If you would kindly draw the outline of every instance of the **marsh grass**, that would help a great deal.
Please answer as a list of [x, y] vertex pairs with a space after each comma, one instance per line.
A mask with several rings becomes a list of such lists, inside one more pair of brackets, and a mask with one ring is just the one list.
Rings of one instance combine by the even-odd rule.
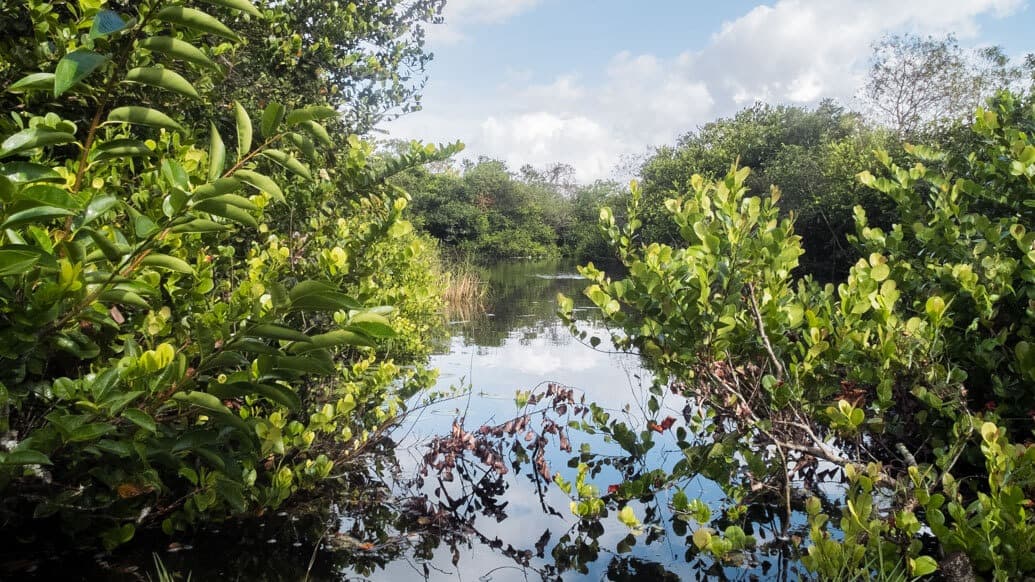
[[467, 320], [484, 312], [488, 287], [486, 282], [472, 262], [468, 260], [457, 260], [443, 264], [444, 298], [446, 315], [449, 320]]

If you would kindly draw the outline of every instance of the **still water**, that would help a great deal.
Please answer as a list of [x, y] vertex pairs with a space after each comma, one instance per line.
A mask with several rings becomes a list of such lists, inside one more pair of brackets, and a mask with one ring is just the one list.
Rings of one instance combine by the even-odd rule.
[[[529, 460], [515, 464], [514, 441], [534, 460], [533, 448], [522, 432], [493, 441], [503, 475], [491, 471], [471, 453], [459, 455], [449, 477], [435, 470], [420, 474], [430, 442], [457, 429], [478, 436], [480, 427], [502, 425], [526, 413], [514, 402], [517, 391], [572, 390], [573, 409], [584, 396], [636, 430], [645, 430], [647, 389], [652, 379], [635, 355], [614, 352], [597, 312], [580, 293], [586, 284], [568, 262], [518, 262], [483, 268], [481, 274], [490, 286], [484, 313], [457, 314], [430, 365], [442, 370], [437, 389], [455, 396], [417, 410], [395, 434], [395, 461], [372, 467], [368, 475], [350, 475], [350, 491], [330, 507], [318, 500], [310, 513], [280, 513], [171, 541], [160, 534], [112, 557], [87, 558], [83, 567], [70, 568], [67, 558], [37, 559], [36, 577], [60, 573], [63, 579], [154, 579], [154, 554], [180, 579], [205, 580], [445, 580], [518, 581], [548, 579], [588, 580], [796, 580], [802, 575], [790, 540], [803, 534], [803, 518], [796, 513], [789, 535], [782, 535], [776, 508], [752, 508], [747, 531], [758, 539], [757, 549], [719, 564], [690, 550], [692, 530], [672, 516], [669, 491], [630, 504], [639, 518], [657, 524], [635, 533], [619, 522], [614, 510], [597, 522], [580, 522], [569, 508], [571, 499], [543, 476], [558, 474], [573, 482], [582, 446], [612, 457], [587, 478], [604, 494], [610, 485], [621, 483], [622, 450], [599, 436], [564, 427], [569, 417], [532, 415], [531, 428], [541, 433], [545, 419], [557, 420], [561, 434], [550, 435], [539, 466]], [[555, 313], [558, 292], [575, 299], [579, 327], [602, 340], [595, 348], [575, 337]], [[643, 461], [642, 469], [669, 468], [683, 456], [667, 432]], [[698, 478], [682, 484], [689, 498], [700, 498], [717, 509], [722, 493], [714, 483]], [[657, 418], [682, 416], [687, 401], [669, 394]]]

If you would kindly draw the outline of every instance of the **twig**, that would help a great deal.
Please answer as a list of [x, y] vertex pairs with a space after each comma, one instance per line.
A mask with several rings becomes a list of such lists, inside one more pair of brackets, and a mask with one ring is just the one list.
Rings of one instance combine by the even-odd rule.
[[757, 327], [765, 348], [775, 368], [778, 380], [783, 381], [785, 374], [784, 368], [782, 363], [777, 357], [775, 353], [765, 330], [764, 324], [757, 301], [753, 284], [748, 282], [749, 295], [750, 303]]

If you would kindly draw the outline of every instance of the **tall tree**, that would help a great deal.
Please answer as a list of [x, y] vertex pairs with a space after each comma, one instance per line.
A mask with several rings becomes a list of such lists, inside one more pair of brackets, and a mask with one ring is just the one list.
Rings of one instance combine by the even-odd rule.
[[1001, 89], [1021, 89], [1025, 80], [1025, 66], [1013, 64], [1000, 47], [990, 47], [978, 50], [963, 49], [953, 35], [940, 38], [911, 35], [891, 35], [874, 44], [869, 76], [864, 93], [871, 115], [902, 135], [911, 135], [934, 126], [964, 119], [985, 99]]

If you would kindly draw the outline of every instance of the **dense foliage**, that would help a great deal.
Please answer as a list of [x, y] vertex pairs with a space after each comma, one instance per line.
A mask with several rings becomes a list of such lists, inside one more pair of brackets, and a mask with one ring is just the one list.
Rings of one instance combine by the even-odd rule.
[[641, 205], [642, 237], [650, 241], [673, 243], [680, 240], [678, 230], [664, 210], [664, 200], [688, 188], [692, 175], [699, 174], [709, 179], [720, 179], [734, 160], [754, 171], [746, 178], [747, 187], [756, 191], [765, 191], [773, 183], [781, 189], [783, 200], [781, 210], [795, 216], [796, 229], [804, 238], [806, 251], [800, 270], [824, 280], [833, 280], [844, 275], [858, 256], [846, 242], [846, 235], [852, 232], [852, 207], [862, 204], [876, 224], [886, 224], [888, 205], [854, 179], [855, 174], [870, 167], [876, 162], [871, 152], [878, 148], [896, 148], [896, 143], [888, 132], [870, 126], [858, 115], [827, 101], [814, 109], [760, 104], [744, 109], [731, 118], [717, 120], [683, 136], [676, 145], [658, 148], [641, 166], [643, 201]]
[[[779, 214], [780, 191], [774, 187], [769, 196], [748, 196], [749, 170], [734, 168], [718, 182], [697, 175], [664, 207], [681, 240], [674, 246], [640, 238], [642, 193], [634, 186], [626, 225], [619, 225], [608, 208], [601, 212], [601, 223], [629, 274], [616, 280], [589, 264], [582, 273], [594, 282], [585, 292], [617, 329], [612, 341], [641, 352], [660, 376], [649, 409], [656, 415], [669, 397], [690, 401], [683, 423], [674, 424], [684, 456], [669, 472], [644, 476], [649, 488], [678, 484], [700, 473], [723, 486], [728, 501], [720, 521], [730, 525], [724, 532], [712, 528], [710, 509], [681, 492], [672, 499], [677, 518], [697, 524], [691, 540], [696, 549], [720, 559], [749, 542], [742, 528], [745, 507], [763, 499], [777, 500], [790, 512], [804, 488], [811, 531], [803, 564], [824, 579], [921, 576], [939, 569], [955, 580], [972, 568], [1002, 581], [1035, 571], [1035, 517], [1030, 500], [1035, 492], [1035, 446], [1019, 443], [1032, 439], [1035, 301], [1035, 142], [1035, 105], [1005, 94], [977, 114], [970, 131], [974, 150], [961, 157], [926, 147], [906, 146], [909, 164], [901, 166], [879, 150], [880, 171], [860, 173], [859, 183], [889, 197], [898, 218], [891, 228], [874, 228], [861, 206], [855, 212], [860, 259], [838, 286], [793, 277], [804, 248], [792, 222]], [[652, 448], [651, 430], [637, 433], [603, 415], [587, 425], [611, 434], [633, 456]], [[827, 499], [817, 485], [834, 476], [850, 485], [844, 499]], [[937, 542], [924, 545], [924, 528]]]
[[[362, 140], [327, 132], [339, 112], [321, 104], [267, 102], [261, 111], [244, 106], [270, 97], [253, 93], [241, 102], [219, 100], [219, 80], [230, 79], [242, 33], [266, 22], [293, 23], [292, 1], [260, 11], [244, 0], [212, 0], [200, 5], [179, 0], [46, 2], [31, 0], [0, 7], [5, 33], [0, 43], [0, 78], [9, 81], [0, 128], [0, 450], [0, 519], [4, 532], [26, 540], [54, 524], [86, 543], [97, 534], [109, 548], [130, 540], [137, 528], [159, 523], [168, 532], [202, 521], [278, 506], [357, 458], [397, 421], [409, 398], [434, 376], [419, 365], [440, 303], [430, 270], [433, 250], [402, 217], [409, 196], [385, 182], [392, 174], [452, 152], [414, 145], [398, 156], [381, 158]], [[362, 24], [354, 8], [348, 10], [356, 26], [372, 34], [385, 26], [396, 34], [425, 11]], [[291, 37], [274, 35], [267, 41], [290, 44]], [[337, 146], [332, 163], [320, 150]]]
[[467, 163], [461, 172], [450, 170], [433, 173], [421, 167], [396, 181], [413, 194], [414, 221], [417, 226], [449, 247], [466, 254], [484, 258], [518, 258], [568, 256], [583, 258], [604, 258], [611, 255], [594, 223], [600, 206], [619, 198], [621, 194], [614, 183], [600, 182], [582, 187], [566, 179], [565, 166], [558, 166], [546, 172], [526, 167], [518, 174], [511, 173], [501, 161], [483, 159], [476, 163]]

